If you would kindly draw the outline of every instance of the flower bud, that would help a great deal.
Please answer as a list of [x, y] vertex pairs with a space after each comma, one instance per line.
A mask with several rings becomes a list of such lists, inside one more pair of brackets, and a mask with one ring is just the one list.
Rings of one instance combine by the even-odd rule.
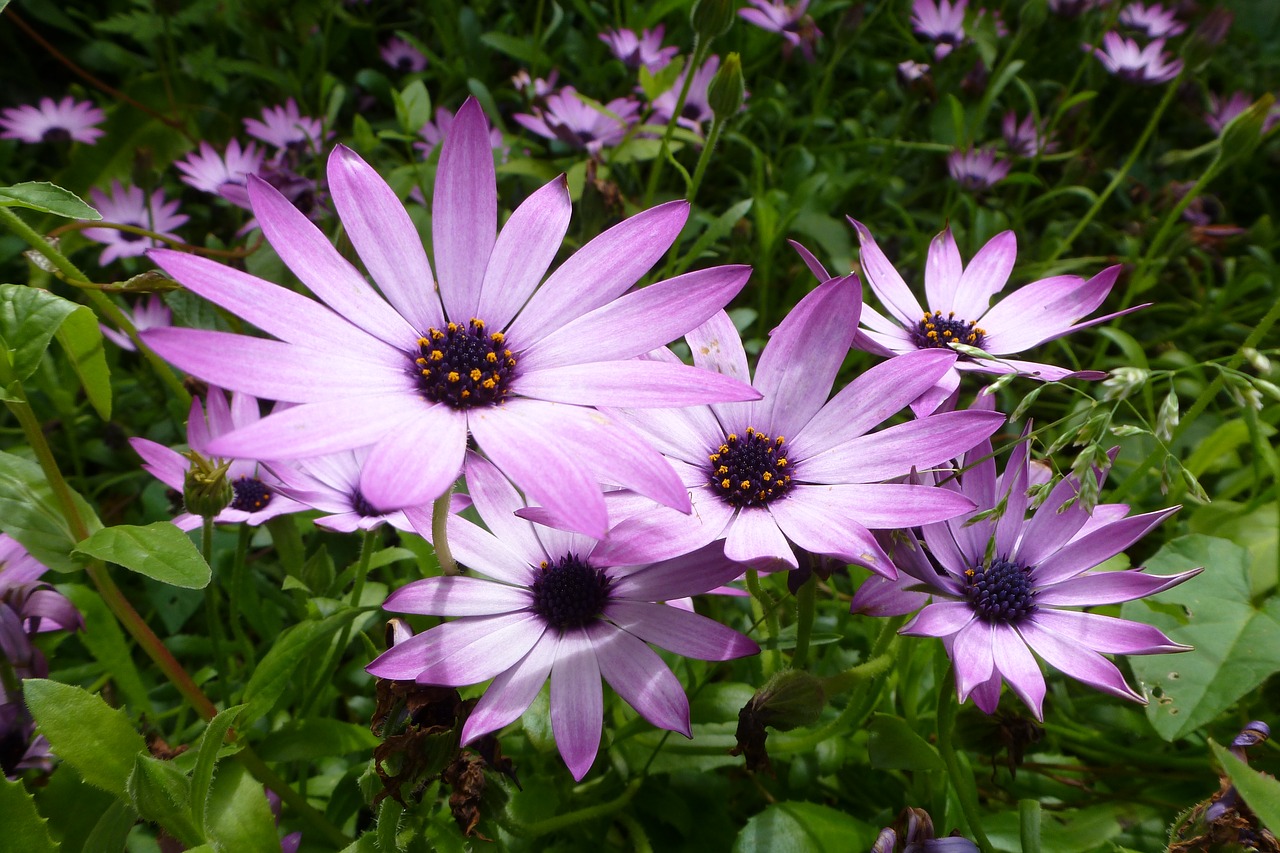
[[826, 703], [826, 696], [821, 681], [810, 673], [799, 670], [785, 670], [775, 674], [755, 695], [750, 702], [758, 721], [781, 731], [786, 731], [802, 726], [809, 726], [817, 722]]
[[716, 118], [722, 121], [736, 114], [743, 104], [745, 90], [739, 53], [733, 52], [728, 55], [709, 85], [708, 92], [708, 102]]
[[226, 461], [215, 464], [214, 460], [207, 459], [193, 449], [182, 455], [192, 463], [184, 478], [183, 491], [184, 506], [189, 513], [204, 518], [211, 518], [217, 515], [231, 503], [234, 497], [234, 488], [227, 474], [231, 461]]
[[734, 0], [698, 0], [690, 14], [691, 23], [699, 38], [708, 41], [716, 38], [727, 32], [733, 23], [736, 13]]

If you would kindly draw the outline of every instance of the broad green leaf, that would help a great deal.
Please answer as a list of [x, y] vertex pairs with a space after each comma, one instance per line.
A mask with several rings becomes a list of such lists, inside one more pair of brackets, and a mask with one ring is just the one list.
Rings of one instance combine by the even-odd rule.
[[76, 546], [76, 552], [114, 563], [167, 584], [190, 589], [202, 589], [210, 582], [211, 570], [187, 534], [169, 522], [156, 522], [146, 526], [120, 525], [101, 529]]
[[11, 373], [5, 381], [24, 381], [36, 371], [51, 340], [68, 317], [77, 310], [89, 311], [81, 305], [41, 289], [22, 285], [0, 284], [0, 339], [7, 350]]
[[49, 834], [46, 819], [40, 816], [31, 797], [21, 782], [0, 778], [0, 824], [3, 828], [4, 843], [7, 848], [24, 853], [52, 853], [58, 849]]
[[280, 700], [294, 675], [300, 672], [309, 673], [309, 669], [301, 664], [312, 658], [317, 650], [328, 643], [331, 636], [358, 615], [358, 611], [347, 609], [319, 621], [305, 622], [285, 630], [255, 669], [245, 689], [244, 698], [249, 707], [242, 722], [246, 726], [272, 711]]
[[137, 813], [122, 800], [116, 800], [100, 818], [89, 835], [83, 848], [84, 851], [123, 851], [129, 834], [138, 819]]
[[[1132, 668], [1150, 702], [1146, 713], [1159, 735], [1170, 742], [1204, 725], [1280, 669], [1280, 599], [1270, 598], [1259, 607], [1250, 600], [1249, 553], [1229, 540], [1200, 535], [1190, 535], [1170, 541], [1146, 563], [1150, 574], [1169, 574], [1200, 566], [1207, 567], [1202, 575], [1150, 599], [1160, 606], [1159, 611], [1140, 600], [1124, 604], [1120, 615], [1158, 627], [1175, 641], [1196, 647], [1190, 652], [1174, 655], [1135, 656], [1129, 659]], [[1183, 610], [1185, 619], [1169, 613], [1169, 604]]]
[[379, 849], [376, 833], [373, 830], [362, 835], [354, 842], [343, 850], [341, 853], [378, 853]]
[[1273, 831], [1280, 831], [1280, 782], [1273, 777], [1264, 775], [1253, 769], [1222, 746], [1211, 740], [1210, 745], [1214, 755], [1226, 772], [1240, 795], [1267, 828]]
[[333, 719], [315, 718], [302, 720], [294, 720], [272, 733], [270, 737], [262, 742], [258, 751], [263, 760], [278, 762], [300, 761], [311, 762], [318, 758], [356, 753], [370, 752], [381, 742], [365, 724], [349, 723]]
[[102, 219], [101, 214], [73, 193], [50, 182], [23, 182], [17, 184], [0, 188], [0, 206], [26, 208], [67, 218], [96, 221]]
[[220, 770], [214, 781], [209, 797], [206, 821], [206, 834], [216, 850], [232, 853], [269, 853], [281, 849], [273, 817], [262, 784], [249, 775], [239, 763], [230, 762]]
[[23, 692], [28, 708], [56, 754], [78, 771], [85, 781], [118, 796], [125, 796], [127, 782], [134, 767], [135, 756], [146, 751], [146, 744], [125, 713], [112, 708], [100, 697], [78, 687], [44, 679], [28, 679], [23, 682]]
[[191, 779], [191, 792], [192, 814], [196, 827], [202, 836], [206, 834], [209, 797], [216, 765], [228, 731], [246, 706], [242, 704], [226, 709], [217, 714], [208, 724], [199, 743], [196, 765], [193, 769]]
[[105, 357], [103, 338], [96, 315], [88, 307], [80, 306], [65, 319], [57, 331], [57, 337], [91, 404], [103, 420], [109, 420], [111, 415], [111, 396], [110, 373]]
[[1189, 531], [1228, 539], [1246, 548], [1251, 554], [1250, 588], [1253, 596], [1262, 596], [1280, 581], [1277, 570], [1280, 565], [1280, 515], [1275, 501], [1250, 508], [1250, 505], [1227, 500], [1215, 499], [1212, 503], [1199, 507], [1187, 521]]
[[1019, 800], [1020, 837], [1022, 853], [1040, 853], [1041, 847], [1041, 805], [1038, 800], [1030, 799]]
[[[1107, 843], [1119, 837], [1126, 823], [1132, 820], [1132, 803], [1110, 803], [1102, 805], [1060, 811], [1046, 810], [1040, 813], [1040, 849], [1057, 853], [1092, 853], [1096, 851], [1114, 849]], [[1006, 809], [994, 814], [983, 815], [983, 826], [994, 848], [1001, 851], [1020, 851], [1031, 853], [1031, 849], [1022, 847], [1021, 840], [1025, 828], [1021, 810]], [[943, 827], [934, 827], [941, 834]]]
[[[0, 452], [0, 528], [22, 544], [37, 560], [55, 570], [66, 572], [82, 569], [82, 563], [71, 558], [76, 539], [39, 465], [22, 457]], [[72, 500], [90, 531], [100, 529], [101, 525], [91, 507], [77, 494], [72, 492]]]
[[879, 831], [836, 809], [808, 802], [783, 802], [771, 805], [750, 819], [739, 834], [732, 848], [735, 853], [845, 853], [849, 851], [870, 849]]
[[727, 236], [737, 224], [751, 209], [755, 199], [748, 198], [736, 203], [714, 220], [700, 233], [692, 246], [684, 253], [678, 265], [673, 271], [678, 274], [682, 272], [709, 250], [715, 242]]
[[885, 714], [877, 714], [872, 718], [868, 747], [871, 766], [877, 768], [934, 771], [941, 771], [946, 768], [936, 749], [913, 730], [900, 718]]
[[85, 645], [130, 704], [139, 711], [150, 712], [152, 708], [150, 697], [130, 651], [130, 647], [118, 622], [97, 593], [89, 587], [76, 584], [64, 584], [57, 587], [80, 612], [85, 622], [85, 630], [77, 635], [81, 643]]
[[486, 45], [519, 60], [527, 65], [534, 65], [538, 63], [541, 52], [529, 41], [499, 32], [490, 32], [480, 35], [480, 41]]
[[403, 131], [416, 137], [420, 129], [431, 120], [431, 100], [424, 83], [420, 80], [413, 80], [401, 93], [395, 93], [394, 101], [398, 123]]
[[127, 789], [131, 804], [142, 818], [159, 824], [169, 833], [189, 847], [203, 840], [191, 819], [190, 787], [187, 777], [175, 764], [139, 753], [135, 758], [134, 768], [128, 780]]

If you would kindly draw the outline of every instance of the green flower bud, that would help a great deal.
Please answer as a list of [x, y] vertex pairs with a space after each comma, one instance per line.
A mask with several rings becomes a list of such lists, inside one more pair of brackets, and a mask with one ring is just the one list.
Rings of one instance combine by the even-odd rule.
[[821, 680], [807, 672], [799, 670], [784, 670], [775, 674], [755, 695], [750, 703], [759, 722], [781, 731], [788, 731], [797, 727], [813, 725], [817, 722], [826, 703], [826, 696]]
[[707, 41], [717, 38], [728, 31], [736, 16], [736, 3], [732, 0], [698, 0], [690, 14], [691, 23], [699, 38]]
[[722, 121], [736, 114], [742, 105], [745, 90], [739, 53], [733, 52], [727, 56], [708, 87], [708, 102], [716, 118]]
[[191, 450], [182, 455], [190, 461], [191, 465], [184, 478], [183, 491], [184, 504], [187, 511], [194, 515], [209, 518], [216, 516], [231, 503], [234, 497], [234, 488], [227, 474], [230, 461], [216, 463]]

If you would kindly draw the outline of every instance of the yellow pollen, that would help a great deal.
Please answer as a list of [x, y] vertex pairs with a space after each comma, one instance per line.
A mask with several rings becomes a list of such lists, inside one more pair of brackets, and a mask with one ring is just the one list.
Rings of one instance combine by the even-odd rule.
[[471, 318], [471, 325], [478, 329], [482, 329], [486, 326], [483, 320], [476, 318]]
[[460, 381], [460, 375], [455, 371], [451, 371], [446, 377], [448, 381], [452, 383], [456, 383]]
[[428, 338], [423, 337], [418, 338], [418, 346], [425, 346], [429, 344]]
[[735, 433], [730, 433], [727, 437], [728, 442], [737, 442], [738, 437]]
[[[490, 335], [490, 339], [495, 343], [500, 344], [504, 342], [505, 338], [504, 334], [500, 332], [496, 332]], [[508, 355], [510, 353], [504, 353]]]
[[469, 372], [469, 376], [472, 381], [479, 381], [483, 375], [482, 371], [478, 368], [474, 368]]
[[716, 473], [722, 476], [729, 473], [729, 467], [721, 465], [717, 468]]
[[444, 356], [442, 350], [435, 349], [430, 352], [430, 359], [433, 361], [438, 361], [442, 360]]
[[491, 390], [496, 386], [496, 381], [493, 379], [486, 379], [481, 383], [484, 388]]
[[497, 357], [496, 353], [491, 352], [486, 354], [486, 361], [490, 363], [497, 363]]
[[739, 487], [744, 490], [749, 488], [751, 486], [751, 482], [748, 480], [744, 480], [740, 482]]
[[444, 333], [437, 329], [433, 329], [431, 332], [431, 336], [432, 340], [439, 340], [444, 338]]
[[427, 363], [426, 359], [420, 357], [415, 359], [415, 363], [420, 366], [425, 366]]
[[782, 467], [786, 467], [787, 463], [787, 459], [785, 457], [781, 457], [776, 461], [776, 466], [780, 468]]
[[454, 322], [450, 322], [446, 325], [449, 332], [455, 332], [459, 330], [459, 326]]
[[729, 479], [726, 478], [721, 481], [721, 487], [727, 490], [731, 488], [731, 484]]
[[466, 399], [470, 397], [471, 393], [469, 390], [461, 390], [460, 396], [462, 399]]
[[761, 476], [763, 480], [767, 482], [773, 479], [773, 474], [765, 470]]

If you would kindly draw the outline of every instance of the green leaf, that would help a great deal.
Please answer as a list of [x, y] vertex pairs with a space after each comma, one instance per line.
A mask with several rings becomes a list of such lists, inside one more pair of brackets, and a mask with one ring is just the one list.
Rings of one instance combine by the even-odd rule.
[[674, 270], [675, 275], [681, 273], [710, 249], [715, 242], [727, 236], [737, 224], [751, 209], [755, 199], [749, 198], [736, 203], [713, 221], [703, 230], [694, 243], [683, 255], [678, 266]]
[[170, 585], [191, 589], [201, 589], [208, 585], [211, 577], [211, 570], [187, 534], [169, 522], [156, 522], [146, 526], [120, 525], [101, 529], [76, 546], [75, 552], [111, 562]]
[[885, 714], [875, 714], [869, 728], [870, 735], [868, 747], [871, 766], [876, 768], [933, 771], [941, 771], [946, 768], [935, 748], [926, 741], [900, 718]]
[[138, 817], [137, 813], [122, 800], [118, 800], [112, 803], [96, 824], [86, 840], [83, 851], [124, 851], [128, 836]]
[[201, 836], [205, 835], [207, 829], [209, 797], [216, 764], [227, 733], [246, 706], [242, 704], [221, 711], [208, 724], [199, 743], [196, 766], [193, 768], [190, 785], [193, 820]]
[[209, 796], [206, 829], [208, 838], [217, 850], [251, 853], [267, 853], [280, 850], [280, 843], [275, 824], [262, 784], [249, 775], [240, 764], [232, 762], [222, 768], [215, 779]]
[[23, 682], [23, 692], [28, 708], [56, 754], [79, 772], [86, 782], [118, 796], [125, 796], [127, 782], [133, 770], [135, 756], [146, 751], [145, 742], [125, 713], [107, 705], [103, 699], [80, 688], [45, 679], [28, 679]]
[[263, 741], [259, 750], [260, 757], [267, 761], [280, 762], [298, 761], [311, 762], [319, 758], [361, 752], [370, 752], [382, 741], [373, 735], [367, 725], [350, 723], [332, 719], [315, 718], [292, 721], [271, 734], [270, 738]]
[[87, 307], [79, 306], [64, 321], [57, 331], [58, 341], [70, 361], [71, 367], [76, 373], [90, 403], [103, 420], [109, 420], [111, 415], [111, 396], [110, 373], [106, 360], [102, 335], [96, 315]]
[[142, 818], [159, 824], [169, 833], [189, 847], [200, 842], [203, 836], [192, 823], [189, 783], [186, 774], [171, 762], [161, 760], [145, 754], [137, 754], [135, 758], [134, 768], [128, 780], [127, 787], [130, 802]]
[[[1140, 600], [1124, 604], [1121, 616], [1158, 627], [1175, 641], [1196, 647], [1185, 654], [1130, 657], [1131, 666], [1145, 693], [1152, 698], [1146, 714], [1159, 735], [1170, 742], [1204, 725], [1280, 669], [1280, 599], [1272, 598], [1256, 608], [1250, 598], [1248, 551], [1227, 540], [1203, 535], [1189, 535], [1168, 542], [1146, 565], [1151, 574], [1168, 574], [1201, 566], [1207, 567], [1202, 575], [1150, 599], [1162, 608], [1159, 612]], [[1163, 608], [1175, 604], [1186, 616], [1180, 619]]]
[[840, 811], [821, 805], [805, 802], [783, 802], [771, 805], [750, 819], [739, 834], [732, 849], [736, 853], [843, 853], [847, 851], [870, 849], [879, 831]]
[[401, 93], [393, 93], [397, 119], [402, 130], [416, 138], [421, 128], [431, 120], [431, 99], [422, 80], [413, 80]]
[[57, 587], [80, 612], [85, 622], [85, 630], [77, 635], [81, 643], [85, 645], [130, 704], [140, 711], [151, 712], [152, 706], [149, 695], [118, 622], [97, 593], [89, 587], [76, 584], [64, 584]]
[[24, 381], [36, 371], [51, 340], [68, 317], [77, 310], [89, 311], [82, 306], [44, 290], [21, 285], [3, 284], [0, 288], [0, 338], [7, 349], [12, 372], [4, 381]]
[[1280, 831], [1280, 782], [1273, 777], [1264, 775], [1253, 769], [1222, 746], [1211, 740], [1210, 745], [1214, 755], [1225, 771], [1240, 795], [1266, 827], [1274, 832]]
[[489, 32], [481, 35], [480, 40], [485, 45], [508, 55], [528, 65], [537, 65], [541, 52], [531, 42], [504, 33], [494, 32]]
[[1020, 837], [1022, 853], [1040, 853], [1041, 847], [1041, 806], [1039, 800], [1029, 799], [1019, 800]]
[[301, 665], [338, 630], [359, 615], [357, 610], [346, 609], [319, 621], [304, 622], [285, 630], [253, 672], [245, 689], [244, 699], [248, 705], [243, 725], [248, 725], [272, 711], [280, 700], [294, 675], [307, 669]]
[[[24, 458], [0, 452], [0, 528], [22, 544], [40, 562], [58, 571], [68, 572], [82, 569], [82, 564], [71, 557], [76, 539], [39, 465]], [[101, 525], [91, 507], [77, 494], [72, 492], [72, 499], [90, 531], [99, 529]]]
[[67, 218], [96, 221], [102, 219], [101, 214], [73, 193], [50, 182], [24, 182], [0, 188], [0, 206], [26, 208]]
[[46, 819], [42, 818], [36, 809], [32, 796], [27, 792], [21, 782], [0, 778], [0, 826], [4, 827], [4, 843], [10, 849], [27, 853], [41, 853], [57, 851], [58, 847], [49, 835]]

